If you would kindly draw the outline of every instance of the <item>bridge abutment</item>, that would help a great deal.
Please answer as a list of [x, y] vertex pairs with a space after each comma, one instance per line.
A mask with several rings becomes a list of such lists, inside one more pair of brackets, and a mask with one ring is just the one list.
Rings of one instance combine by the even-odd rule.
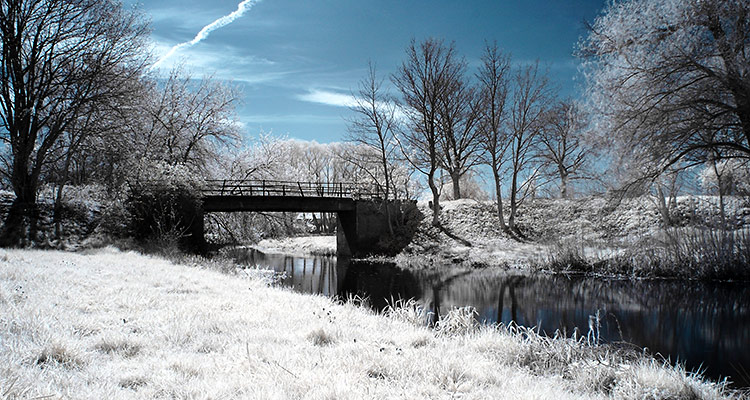
[[[342, 256], [361, 257], [369, 255], [394, 255], [409, 243], [419, 221], [417, 214], [410, 211], [416, 211], [415, 202], [389, 201], [385, 203], [379, 200], [357, 200], [353, 211], [343, 211], [338, 213], [337, 242], [337, 255]], [[389, 228], [388, 215], [390, 215], [391, 223], [394, 228], [394, 234], [392, 236]], [[385, 209], [386, 205], [389, 209], [387, 213]]]
[[359, 241], [357, 237], [357, 216], [356, 211], [343, 211], [337, 213], [337, 228], [336, 232], [337, 244], [337, 256], [342, 257], [351, 257], [354, 255], [359, 255]]

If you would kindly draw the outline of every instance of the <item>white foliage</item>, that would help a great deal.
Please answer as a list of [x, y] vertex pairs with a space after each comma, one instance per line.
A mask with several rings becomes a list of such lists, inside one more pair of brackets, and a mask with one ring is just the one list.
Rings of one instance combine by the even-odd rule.
[[744, 100], [750, 76], [750, 23], [747, 17], [750, 7], [746, 0], [633, 0], [611, 3], [593, 24], [589, 36], [579, 44], [580, 53], [585, 57], [585, 69], [589, 86], [590, 106], [595, 112], [594, 126], [606, 143], [617, 144], [623, 158], [651, 161], [647, 164], [635, 162], [646, 172], [662, 170], [675, 161], [685, 157], [700, 160], [708, 159], [707, 150], [719, 151], [730, 157], [746, 157], [750, 152], [747, 115], [750, 105]]

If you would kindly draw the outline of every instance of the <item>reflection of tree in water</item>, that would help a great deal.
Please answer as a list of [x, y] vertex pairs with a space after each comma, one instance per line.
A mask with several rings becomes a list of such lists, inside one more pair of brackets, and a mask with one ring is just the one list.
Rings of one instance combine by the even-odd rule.
[[750, 288], [743, 284], [672, 281], [646, 281], [610, 280], [557, 276], [478, 272], [462, 275], [438, 286], [430, 278], [421, 282], [427, 295], [422, 300], [428, 304], [438, 304], [445, 312], [448, 308], [470, 305], [477, 308], [479, 319], [489, 323], [514, 321], [521, 325], [538, 327], [549, 335], [558, 330], [571, 335], [576, 328], [584, 336], [589, 328], [589, 316], [601, 311], [601, 338], [607, 341], [628, 341], [667, 357], [687, 363], [689, 368], [705, 367], [709, 374], [735, 377], [735, 381], [748, 385], [747, 377], [741, 378], [735, 368], [750, 368]]
[[558, 329], [570, 337], [577, 328], [579, 334], [587, 335], [589, 316], [601, 311], [601, 339], [611, 342], [623, 340], [687, 364], [690, 370], [702, 365], [713, 378], [730, 375], [739, 385], [750, 386], [750, 376], [737, 370], [750, 370], [750, 289], [747, 284], [686, 282], [682, 281], [644, 281], [612, 280], [475, 270], [406, 271], [389, 264], [350, 263], [330, 257], [294, 257], [246, 251], [235, 258], [240, 262], [269, 267], [279, 271], [286, 271], [287, 277], [283, 283], [299, 291], [331, 295], [335, 293], [344, 298], [355, 295], [368, 297], [373, 308], [381, 311], [390, 299], [416, 299], [437, 316], [455, 307], [472, 306], [478, 310], [478, 320], [488, 323], [514, 321], [520, 325], [538, 327], [542, 333], [552, 334]]
[[378, 311], [383, 310], [391, 299], [422, 299], [422, 293], [419, 283], [411, 272], [397, 268], [393, 264], [383, 263], [368, 263], [353, 261], [347, 267], [339, 288], [339, 296], [345, 298], [353, 296], [367, 297], [372, 307]]

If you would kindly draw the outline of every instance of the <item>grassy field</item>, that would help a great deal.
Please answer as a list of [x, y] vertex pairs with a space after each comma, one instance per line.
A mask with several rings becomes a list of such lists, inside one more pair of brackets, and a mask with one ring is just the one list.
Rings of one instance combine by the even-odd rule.
[[390, 311], [390, 316], [376, 315], [352, 301], [340, 304], [323, 297], [298, 294], [269, 286], [264, 274], [240, 275], [224, 274], [195, 265], [178, 265], [166, 260], [105, 248], [88, 254], [23, 250], [0, 251], [0, 398], [126, 399], [131, 398], [213, 399], [383, 399], [387, 398], [542, 399], [710, 399], [740, 397], [711, 382], [641, 356], [587, 344], [585, 339], [547, 339], [521, 328], [475, 328], [469, 310], [457, 310], [434, 330], [417, 324], [422, 314], [410, 305]]

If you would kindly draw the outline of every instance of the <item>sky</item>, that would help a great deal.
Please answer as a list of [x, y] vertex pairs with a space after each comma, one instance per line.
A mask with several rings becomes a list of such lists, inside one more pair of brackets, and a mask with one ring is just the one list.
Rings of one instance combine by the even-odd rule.
[[578, 71], [578, 61], [573, 54], [577, 40], [586, 33], [584, 22], [593, 20], [604, 8], [606, 0], [494, 0], [436, 1], [418, 0], [260, 0], [126, 0], [125, 5], [138, 7], [151, 21], [155, 73], [166, 75], [172, 67], [180, 65], [197, 79], [207, 74], [238, 86], [242, 94], [237, 114], [249, 138], [264, 132], [279, 136], [325, 143], [344, 140], [347, 127], [346, 119], [352, 115], [347, 105], [360, 80], [366, 76], [368, 61], [375, 63], [378, 75], [387, 80], [405, 58], [406, 49], [412, 39], [419, 41], [431, 37], [455, 42], [456, 49], [468, 62], [470, 74], [477, 68], [485, 41], [496, 41], [504, 52], [511, 54], [514, 67], [537, 61], [549, 69], [550, 78], [559, 88], [561, 95], [576, 97], [582, 92], [582, 80]]

